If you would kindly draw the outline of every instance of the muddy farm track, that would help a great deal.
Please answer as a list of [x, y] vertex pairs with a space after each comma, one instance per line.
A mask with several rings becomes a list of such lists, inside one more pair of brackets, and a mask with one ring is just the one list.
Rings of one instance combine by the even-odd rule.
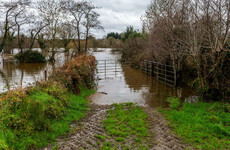
[[[56, 149], [65, 150], [95, 149], [111, 149], [104, 146], [108, 143], [110, 143], [109, 146], [113, 149], [143, 149], [140, 147], [136, 147], [134, 138], [130, 137], [123, 142], [117, 142], [114, 138], [109, 136], [107, 132], [103, 126], [103, 121], [106, 119], [108, 110], [114, 109], [112, 106], [105, 106], [93, 105], [92, 108], [99, 111], [93, 111], [88, 113], [86, 117], [79, 122], [73, 123], [71, 126], [71, 130], [66, 136], [59, 139], [55, 147]], [[161, 114], [155, 109], [144, 107], [141, 108], [147, 113], [148, 131], [151, 136], [145, 139], [142, 139], [142, 141], [146, 141], [148, 142], [143, 142], [141, 146], [145, 149], [162, 150], [180, 150], [187, 149], [189, 146], [185, 144], [175, 135], [171, 133], [169, 127], [167, 126], [167, 122]], [[103, 135], [106, 139], [99, 138], [95, 135]], [[45, 148], [51, 150], [53, 147], [50, 146], [49, 148]]]
[[[97, 60], [101, 60], [105, 58], [109, 59], [111, 61], [98, 61], [98, 73], [97, 78], [101, 79], [97, 81], [97, 92], [89, 97], [92, 106], [90, 106], [92, 110], [99, 110], [89, 112], [85, 118], [78, 122], [72, 124], [70, 132], [64, 137], [59, 138], [56, 144], [45, 149], [51, 149], [53, 148], [63, 150], [97, 149], [102, 150], [119, 149], [145, 149], [168, 150], [180, 150], [187, 149], [189, 146], [185, 144], [175, 135], [171, 132], [164, 117], [157, 111], [156, 107], [167, 107], [167, 103], [165, 100], [168, 95], [175, 94], [177, 93], [176, 89], [172, 88], [160, 83], [154, 78], [150, 77], [146, 74], [139, 71], [128, 66], [125, 66], [119, 63], [120, 54], [113, 54], [111, 49], [100, 49], [103, 51], [95, 52], [93, 54]], [[127, 108], [115, 109], [113, 103], [134, 103], [138, 105], [133, 107], [129, 110]], [[183, 96], [187, 96], [188, 90], [183, 89]], [[109, 66], [115, 69], [106, 71]], [[106, 124], [105, 122], [110, 122], [110, 124]], [[116, 64], [112, 64], [113, 61]]]

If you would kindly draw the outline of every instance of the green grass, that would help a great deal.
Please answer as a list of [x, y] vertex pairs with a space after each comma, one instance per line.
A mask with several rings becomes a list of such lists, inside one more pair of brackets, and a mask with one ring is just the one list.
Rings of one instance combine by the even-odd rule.
[[169, 107], [172, 109], [177, 109], [180, 105], [180, 98], [174, 97], [169, 97], [169, 99], [168, 97], [166, 101], [170, 103]]
[[85, 112], [78, 110], [66, 108], [65, 105], [80, 109], [87, 109], [87, 102], [86, 97], [94, 92], [91, 90], [82, 90], [81, 94], [77, 95], [67, 92], [59, 92], [57, 86], [56, 88], [51, 86], [42, 90], [38, 88], [36, 88], [30, 93], [25, 96], [10, 96], [11, 102], [3, 101], [2, 107], [4, 111], [0, 111], [0, 117], [3, 117], [3, 122], [0, 126], [0, 131], [2, 131], [0, 134], [0, 149], [19, 149], [21, 150], [45, 147], [48, 143], [51, 144], [55, 142], [58, 136], [67, 134], [65, 133], [70, 130], [70, 126], [69, 126], [72, 121], [77, 121], [85, 116]]
[[[127, 140], [131, 140], [136, 147], [137, 148], [141, 149], [141, 147], [138, 147], [138, 143], [142, 142], [142, 144], [147, 144], [143, 141], [140, 140], [148, 138], [152, 140], [152, 141], [149, 142], [154, 142], [153, 139], [149, 138], [151, 135], [149, 134], [148, 127], [147, 115], [142, 108], [131, 103], [126, 103], [124, 104], [113, 104], [114, 109], [109, 110], [107, 111], [108, 115], [107, 114], [107, 119], [104, 120], [104, 124], [103, 126], [106, 131], [108, 135], [121, 145], [125, 144]], [[125, 149], [130, 149], [126, 146], [121, 146]]]
[[107, 136], [101, 135], [95, 135], [95, 137], [103, 141], [105, 141], [106, 137]]
[[192, 104], [185, 103], [180, 110], [168, 110], [170, 111], [163, 110], [163, 112], [167, 118], [170, 122], [170, 125], [176, 133], [178, 135], [186, 142], [192, 145], [197, 149], [230, 149], [230, 115], [229, 104], [215, 103], [204, 103], [201, 102]]

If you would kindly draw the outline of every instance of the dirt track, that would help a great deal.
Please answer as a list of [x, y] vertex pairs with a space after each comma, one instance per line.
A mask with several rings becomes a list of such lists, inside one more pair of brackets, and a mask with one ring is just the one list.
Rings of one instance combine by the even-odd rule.
[[[100, 111], [93, 111], [89, 113], [86, 118], [79, 123], [74, 123], [70, 126], [72, 127], [71, 132], [68, 133], [66, 137], [63, 137], [58, 140], [57, 149], [64, 150], [69, 150], [92, 149], [101, 149], [104, 144], [109, 141], [112, 145], [112, 147], [116, 147], [118, 149], [124, 149], [123, 145], [127, 145], [131, 142], [132, 138], [126, 141], [126, 143], [117, 145], [117, 143], [114, 138], [109, 138], [103, 141], [98, 139], [95, 135], [105, 135], [107, 134], [103, 127], [103, 120], [106, 119], [106, 111], [112, 108], [109, 106], [97, 106], [93, 105], [92, 108]], [[144, 107], [143, 108], [148, 115], [149, 129], [150, 134], [153, 136], [151, 140], [148, 139], [147, 148], [155, 150], [180, 150], [187, 149], [188, 145], [184, 144], [178, 137], [170, 132], [170, 128], [167, 126], [167, 122], [161, 114], [155, 109]], [[134, 147], [129, 149], [136, 149], [134, 145]], [[47, 148], [52, 150], [52, 147]]]
[[152, 131], [154, 134], [154, 138], [157, 144], [155, 145], [153, 149], [156, 150], [183, 150], [188, 148], [192, 149], [191, 147], [183, 143], [180, 138], [178, 138], [174, 133], [173, 135], [170, 131], [170, 128], [168, 127], [167, 122], [163, 116], [155, 109], [149, 108], [142, 108], [145, 110], [149, 117], [148, 118], [149, 125], [152, 127]]

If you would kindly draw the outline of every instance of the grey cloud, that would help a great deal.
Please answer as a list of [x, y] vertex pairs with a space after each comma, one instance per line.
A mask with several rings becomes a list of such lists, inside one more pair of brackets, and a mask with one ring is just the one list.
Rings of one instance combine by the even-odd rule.
[[94, 35], [99, 38], [103, 37], [105, 35], [110, 32], [123, 32], [126, 28], [128, 26], [133, 24], [134, 28], [139, 29], [141, 28], [141, 23], [140, 19], [142, 15], [144, 15], [146, 9], [150, 2], [150, 0], [93, 0], [92, 2], [97, 6], [101, 8], [96, 11], [101, 15], [100, 20], [104, 28], [105, 32], [93, 32]]
[[[125, 30], [127, 26], [132, 25], [135, 27], [133, 28], [140, 29], [141, 27], [141, 23], [140, 19], [143, 14], [144, 16], [145, 11], [151, 0], [91, 0], [92, 3], [97, 6], [101, 8], [96, 11], [100, 14], [100, 20], [104, 28], [104, 32], [102, 31], [98, 31], [92, 30], [92, 34], [98, 38], [102, 38], [105, 35], [110, 32], [117, 32], [121, 33]], [[0, 0], [1, 1], [10, 1], [8, 0]], [[40, 0], [33, 0], [35, 2]]]

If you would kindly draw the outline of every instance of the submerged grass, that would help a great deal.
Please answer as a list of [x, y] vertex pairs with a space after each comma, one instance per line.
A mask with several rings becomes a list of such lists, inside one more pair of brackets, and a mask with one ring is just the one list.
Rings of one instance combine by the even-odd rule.
[[170, 122], [170, 125], [173, 129], [183, 140], [192, 145], [197, 149], [230, 149], [230, 113], [229, 104], [217, 103], [206, 103], [200, 102], [198, 103], [185, 103], [181, 109], [179, 110], [172, 109], [168, 111], [162, 109], [162, 111]]

